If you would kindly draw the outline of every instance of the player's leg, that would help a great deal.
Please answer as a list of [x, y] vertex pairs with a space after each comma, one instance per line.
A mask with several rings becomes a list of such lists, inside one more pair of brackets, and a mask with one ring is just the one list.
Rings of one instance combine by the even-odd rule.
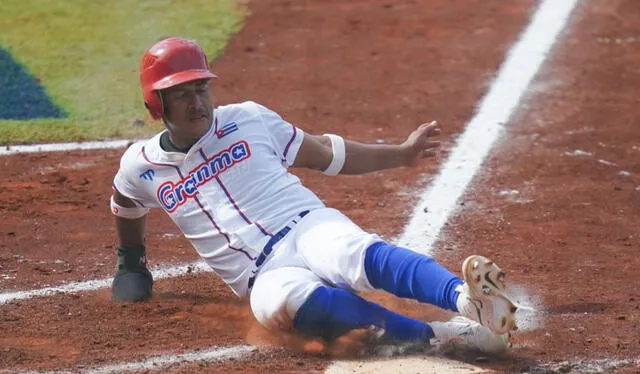
[[[515, 306], [502, 293], [504, 285], [501, 279], [502, 272], [491, 262], [478, 256], [474, 261], [466, 262], [463, 271], [465, 279], [474, 281], [466, 283], [430, 257], [386, 243], [376, 236], [365, 232], [337, 210], [325, 209], [319, 212], [314, 211], [301, 222], [294, 232], [298, 251], [304, 258], [310, 269], [322, 279], [338, 287], [359, 291], [382, 289], [401, 297], [410, 298], [446, 309], [460, 312], [464, 315], [485, 325], [498, 334], [503, 334], [515, 328]], [[478, 266], [467, 266], [468, 262]], [[480, 281], [475, 281], [480, 274]]]
[[[494, 334], [484, 326], [462, 317], [446, 322], [435, 322], [427, 323], [410, 318], [388, 310], [377, 304], [370, 302], [347, 290], [327, 286], [322, 280], [309, 270], [301, 267], [283, 267], [270, 270], [259, 275], [254, 285], [250, 299], [252, 311], [261, 324], [270, 329], [293, 330], [303, 335], [331, 340], [354, 329], [377, 327], [384, 333], [379, 336], [379, 344], [389, 343], [410, 342], [425, 347], [431, 342], [448, 345], [454, 345], [487, 353], [498, 354], [504, 352], [508, 346], [507, 339]], [[280, 292], [274, 293], [274, 288]]]
[[384, 329], [387, 338], [400, 341], [421, 341], [426, 343], [434, 337], [432, 329], [426, 323], [400, 315], [388, 310], [377, 304], [365, 300], [350, 291], [329, 286], [310, 270], [302, 267], [280, 267], [259, 274], [251, 292], [250, 301], [252, 310], [257, 320], [266, 328], [286, 330], [294, 329], [299, 333], [309, 336], [331, 339], [342, 335], [351, 330], [367, 328], [374, 326]]
[[436, 305], [462, 314], [488, 327], [497, 334], [503, 334], [516, 329], [515, 320], [516, 307], [505, 293], [504, 273], [491, 261], [481, 256], [470, 256], [463, 264], [462, 271], [465, 282], [450, 272], [430, 257], [384, 242], [378, 242], [367, 248], [364, 262], [365, 272], [370, 283], [375, 289], [383, 289], [396, 295]]
[[364, 261], [365, 272], [370, 283], [375, 289], [383, 289], [400, 297], [413, 299], [441, 307], [448, 310], [457, 311], [456, 303], [460, 294], [455, 290], [464, 283], [460, 278], [439, 264], [432, 258], [404, 248], [399, 247], [380, 241], [369, 246], [366, 250]]

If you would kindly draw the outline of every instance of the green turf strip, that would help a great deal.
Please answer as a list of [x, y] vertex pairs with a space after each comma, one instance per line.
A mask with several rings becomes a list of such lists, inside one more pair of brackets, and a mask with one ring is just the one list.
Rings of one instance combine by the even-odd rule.
[[66, 0], [62, 1], [40, 0], [1, 0], [0, 5], [0, 46], [11, 54], [12, 58], [32, 74], [44, 88], [49, 97], [68, 117], [57, 119], [37, 119], [25, 121], [0, 120], [0, 144], [138, 137], [157, 131], [161, 124], [131, 125], [136, 119], [148, 121], [143, 105], [139, 84], [138, 65], [144, 51], [163, 36], [181, 36], [195, 39], [212, 59], [222, 51], [230, 35], [239, 30], [245, 13], [236, 0], [185, 0], [181, 1], [157, 0]]

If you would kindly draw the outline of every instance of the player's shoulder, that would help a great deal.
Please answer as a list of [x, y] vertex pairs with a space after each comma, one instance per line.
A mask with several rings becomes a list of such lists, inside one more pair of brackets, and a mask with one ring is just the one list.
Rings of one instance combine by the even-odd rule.
[[149, 140], [142, 140], [133, 143], [126, 149], [121, 158], [121, 164], [129, 164], [142, 156], [142, 150], [147, 142]]
[[254, 119], [266, 114], [273, 113], [273, 111], [258, 103], [253, 101], [245, 101], [245, 102], [230, 104], [219, 106], [215, 109], [216, 117], [224, 123], [233, 121], [240, 122], [245, 122], [242, 120], [249, 120]]
[[158, 134], [151, 138], [138, 141], [135, 142], [130, 145], [123, 154], [120, 161], [120, 167], [128, 169], [135, 169], [139, 166], [145, 164], [146, 153], [153, 150], [149, 149], [154, 147], [154, 145], [159, 144], [158, 138], [160, 134]]

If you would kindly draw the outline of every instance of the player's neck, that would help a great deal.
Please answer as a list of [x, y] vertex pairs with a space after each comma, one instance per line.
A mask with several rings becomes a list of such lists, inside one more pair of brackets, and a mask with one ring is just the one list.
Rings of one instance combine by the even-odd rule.
[[180, 142], [175, 140], [175, 136], [174, 138], [169, 131], [162, 133], [160, 140], [160, 145], [163, 150], [167, 152], [172, 152], [187, 153], [193, 144], [193, 143], [185, 146]]

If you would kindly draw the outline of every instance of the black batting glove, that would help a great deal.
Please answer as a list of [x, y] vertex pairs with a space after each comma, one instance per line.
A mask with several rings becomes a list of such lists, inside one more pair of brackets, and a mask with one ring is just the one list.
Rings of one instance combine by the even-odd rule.
[[112, 300], [135, 302], [147, 300], [152, 296], [153, 278], [146, 266], [145, 246], [132, 246], [130, 247], [122, 247], [117, 249], [117, 254], [118, 258], [117, 265], [117, 272], [112, 283]]

